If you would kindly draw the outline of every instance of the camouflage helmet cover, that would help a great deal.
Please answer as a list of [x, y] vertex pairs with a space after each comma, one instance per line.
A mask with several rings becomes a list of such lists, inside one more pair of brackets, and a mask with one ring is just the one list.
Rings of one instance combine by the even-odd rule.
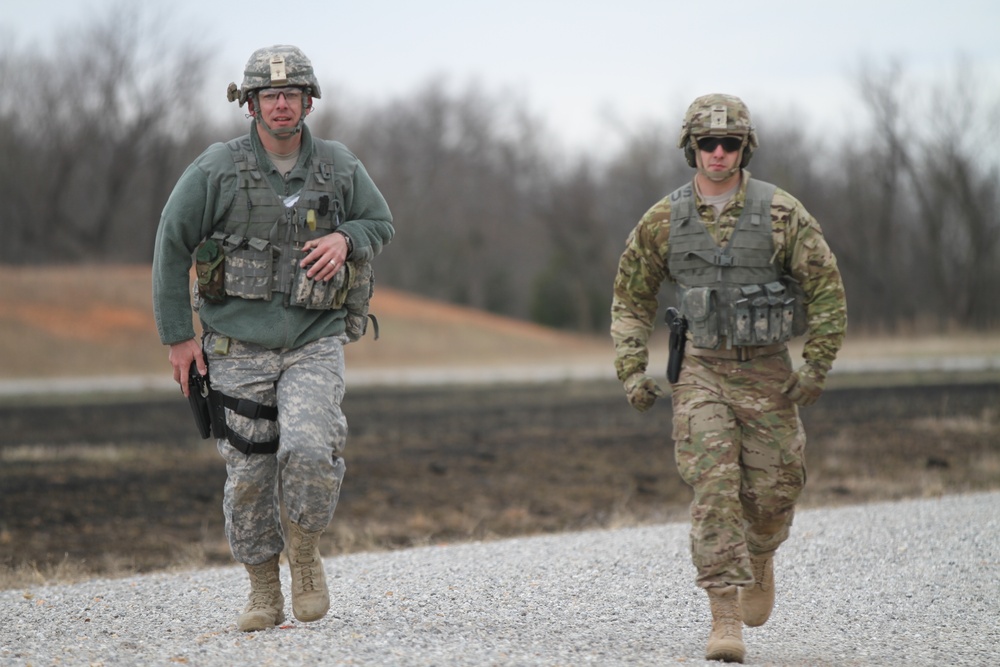
[[310, 61], [300, 49], [294, 46], [282, 45], [259, 48], [252, 54], [244, 69], [244, 77], [241, 86], [237, 87], [235, 83], [230, 83], [228, 89], [228, 101], [238, 101], [240, 106], [245, 104], [250, 94], [257, 90], [290, 86], [304, 88], [308, 94], [317, 99], [321, 97], [321, 91]]
[[747, 107], [741, 99], [735, 96], [723, 94], [710, 94], [699, 97], [691, 103], [685, 115], [678, 142], [678, 147], [683, 149], [688, 163], [691, 167], [697, 167], [693, 144], [698, 138], [709, 135], [722, 136], [738, 136], [745, 139], [740, 167], [746, 167], [754, 151], [758, 146], [758, 138]]

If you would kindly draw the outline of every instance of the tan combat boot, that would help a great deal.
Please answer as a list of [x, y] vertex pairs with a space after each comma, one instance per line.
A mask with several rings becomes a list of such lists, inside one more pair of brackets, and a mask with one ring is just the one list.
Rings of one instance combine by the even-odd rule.
[[270, 559], [258, 565], [244, 564], [250, 577], [251, 587], [248, 602], [243, 612], [238, 616], [237, 625], [240, 631], [249, 632], [267, 629], [282, 623], [285, 619], [284, 610], [284, 598], [282, 594], [279, 575], [279, 556], [275, 555]]
[[763, 625], [768, 620], [773, 608], [775, 596], [773, 564], [773, 551], [765, 554], [751, 555], [751, 563], [755, 581], [752, 586], [740, 589], [740, 603], [744, 623], [748, 626], [755, 627]]
[[745, 655], [745, 648], [742, 638], [742, 621], [737, 586], [726, 586], [706, 589], [709, 597], [712, 619], [712, 628], [706, 648], [706, 659], [742, 663]]
[[292, 603], [294, 616], [299, 620], [305, 622], [316, 621], [323, 617], [329, 609], [330, 603], [324, 568], [318, 545], [322, 531], [306, 532], [294, 523], [289, 523], [289, 536], [288, 559], [291, 571], [292, 587]]

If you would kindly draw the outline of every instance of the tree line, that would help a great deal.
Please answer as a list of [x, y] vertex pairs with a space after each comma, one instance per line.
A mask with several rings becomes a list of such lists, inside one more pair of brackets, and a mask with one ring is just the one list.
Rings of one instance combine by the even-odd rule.
[[[516, 100], [472, 85], [459, 90], [433, 79], [408, 97], [363, 107], [329, 94], [308, 121], [316, 136], [341, 140], [359, 155], [387, 199], [396, 219], [397, 237], [376, 262], [377, 283], [439, 299], [562, 328], [588, 332], [607, 330], [614, 271], [628, 233], [649, 206], [694, 175], [675, 144], [684, 109], [665, 110], [662, 121], [628, 129], [614, 148], [597, 154], [565, 149], [552, 139], [551, 129]], [[790, 191], [820, 221], [846, 280], [851, 328], [870, 332], [986, 330], [1000, 326], [1000, 192], [1000, 98], [976, 76], [974, 64], [957, 61], [952, 75], [936, 83], [913, 83], [900, 63], [866, 63], [854, 75], [861, 121], [848, 136], [830, 136], [801, 109], [774, 116], [751, 107], [762, 143], [749, 167], [754, 175]], [[4, 241], [0, 246], [0, 264], [137, 263], [150, 261], [160, 211], [181, 171], [210, 143], [246, 133], [250, 122], [238, 114], [223, 122], [212, 113], [227, 104], [222, 91], [203, 92], [212, 56], [195, 43], [168, 43], [138, 11], [124, 11], [73, 31], [49, 54], [0, 46], [0, 89], [18, 93], [0, 96], [0, 209]]]

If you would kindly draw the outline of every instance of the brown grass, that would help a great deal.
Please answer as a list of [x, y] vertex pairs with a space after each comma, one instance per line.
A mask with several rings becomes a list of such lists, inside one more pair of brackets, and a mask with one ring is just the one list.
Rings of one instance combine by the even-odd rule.
[[[78, 267], [0, 267], [0, 379], [129, 374], [168, 374], [167, 353], [159, 341], [152, 313], [151, 276], [148, 266], [86, 266]], [[546, 328], [461, 307], [436, 302], [378, 286], [370, 309], [379, 319], [381, 336], [377, 342], [370, 336], [348, 347], [348, 364], [353, 368], [387, 368], [402, 366], [501, 364], [516, 360], [521, 362], [604, 358], [611, 359], [610, 344], [606, 337], [590, 337], [558, 332]]]
[[[167, 352], [158, 339], [152, 314], [151, 275], [149, 266], [0, 267], [0, 379], [66, 377], [131, 374], [168, 376]], [[612, 364], [613, 352], [608, 335], [587, 336], [563, 332], [462, 307], [437, 302], [384, 287], [377, 287], [371, 310], [379, 318], [381, 337], [377, 342], [370, 335], [347, 348], [348, 365], [353, 369], [382, 369], [436, 366], [495, 366], [546, 363]], [[1000, 355], [1000, 332], [989, 334], [912, 335], [871, 338], [849, 335], [840, 357], [860, 361], [893, 357], [932, 357], [946, 355]], [[651, 357], [657, 368], [666, 361], [665, 331], [657, 331]]]
[[[352, 430], [350, 486], [326, 538], [333, 553], [594, 527], [610, 527], [685, 519], [686, 488], [677, 480], [666, 440], [670, 425], [631, 414], [616, 387], [610, 402], [572, 414], [577, 397], [560, 400], [556, 418], [537, 427], [524, 423], [523, 397], [496, 425], [483, 426], [474, 404], [469, 423], [442, 422], [436, 417], [418, 434], [407, 414], [390, 424], [399, 403], [373, 389], [351, 408], [352, 424], [366, 424], [360, 405], [382, 400], [391, 402], [366, 418], [378, 428]], [[142, 442], [55, 448], [43, 445], [0, 449], [0, 468], [11, 481], [17, 473], [38, 481], [34, 488], [74, 488], [86, 498], [113, 490], [123, 495], [108, 519], [117, 539], [129, 528], [135, 551], [131, 557], [100, 548], [75, 557], [64, 553], [99, 538], [98, 527], [78, 517], [83, 501], [46, 492], [50, 519], [37, 507], [17, 526], [0, 517], [0, 589], [35, 583], [68, 582], [89, 578], [230, 562], [218, 510], [224, 475], [213, 448], [191, 437], [183, 456], [149, 457], [150, 447]], [[0, 380], [135, 374], [170, 377], [165, 351], [157, 336], [151, 310], [150, 269], [146, 266], [0, 269]], [[975, 415], [922, 415], [906, 423], [896, 420], [859, 424], [838, 414], [810, 432], [810, 481], [804, 501], [805, 506], [925, 496], [995, 487], [1000, 479], [996, 411]], [[574, 335], [377, 287], [372, 309], [381, 323], [381, 339], [368, 338], [347, 348], [349, 368], [383, 370], [412, 367], [506, 366], [587, 363], [612, 370], [613, 353], [608, 337]], [[849, 338], [841, 357], [856, 361], [957, 355], [1000, 356], [1000, 335]], [[163, 518], [146, 508], [130, 519], [120, 511], [153, 494], [153, 484], [128, 486], [152, 467], [167, 499], [181, 479], [190, 493], [199, 481], [196, 506]], [[665, 332], [659, 331], [650, 366], [665, 366]], [[497, 406], [504, 391], [491, 391], [488, 397], [467, 396], [460, 399]], [[73, 520], [74, 539], [64, 545], [66, 518]], [[24, 540], [31, 540], [30, 556], [25, 557]], [[168, 537], [167, 525], [175, 524], [176, 536]], [[408, 398], [421, 406], [428, 398]], [[151, 508], [164, 507], [157, 496]]]

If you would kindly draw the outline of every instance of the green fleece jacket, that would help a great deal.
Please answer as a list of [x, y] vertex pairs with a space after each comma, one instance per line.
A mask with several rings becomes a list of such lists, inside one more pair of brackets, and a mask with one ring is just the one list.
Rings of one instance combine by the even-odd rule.
[[[192, 319], [190, 281], [193, 251], [200, 242], [222, 226], [225, 215], [234, 202], [239, 186], [238, 171], [228, 146], [217, 142], [205, 150], [183, 173], [163, 209], [156, 237], [153, 262], [153, 306], [159, 337], [164, 344], [173, 344], [193, 338], [195, 333]], [[205, 328], [245, 342], [255, 343], [271, 349], [291, 349], [323, 337], [342, 334], [345, 328], [345, 310], [309, 310], [297, 307], [285, 307], [281, 298], [264, 301], [230, 297], [220, 304], [202, 304], [197, 314]], [[351, 152], [341, 149], [348, 159], [338, 160], [334, 167], [334, 180], [342, 188], [345, 216], [338, 230], [348, 235], [353, 243], [352, 260], [371, 260], [395, 234], [388, 205], [361, 163]], [[252, 125], [250, 135], [258, 164], [276, 193], [284, 197], [301, 191], [306, 181], [314, 141], [307, 127], [303, 126], [301, 151], [296, 165], [286, 178], [275, 170]]]

